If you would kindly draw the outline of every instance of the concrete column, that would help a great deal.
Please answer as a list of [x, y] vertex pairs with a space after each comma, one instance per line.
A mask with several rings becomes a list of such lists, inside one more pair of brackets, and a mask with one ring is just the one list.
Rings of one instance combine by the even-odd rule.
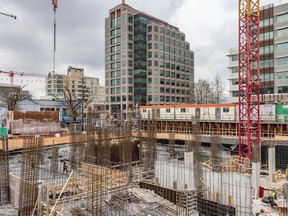
[[275, 159], [275, 147], [270, 147], [268, 150], [268, 165], [269, 177], [269, 181], [272, 182], [273, 182], [273, 172], [274, 174], [276, 170]]
[[[261, 166], [260, 162], [252, 162], [252, 187], [255, 199], [258, 199], [259, 195], [260, 179], [260, 172]], [[253, 194], [252, 195], [253, 197]]]

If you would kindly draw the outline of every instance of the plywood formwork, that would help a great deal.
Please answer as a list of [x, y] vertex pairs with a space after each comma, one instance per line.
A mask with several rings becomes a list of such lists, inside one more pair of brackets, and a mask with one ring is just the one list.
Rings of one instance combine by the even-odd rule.
[[106, 201], [109, 193], [110, 195], [112, 190], [113, 191], [120, 189], [128, 184], [128, 178], [129, 173], [111, 169], [106, 167], [89, 164], [85, 163], [81, 163], [80, 168], [81, 173], [81, 177], [83, 181], [87, 182], [86, 188], [87, 192], [87, 199], [88, 205], [87, 207], [89, 212], [93, 215], [98, 216], [102, 215], [103, 209], [105, 206], [104, 202]]
[[94, 173], [101, 176], [102, 183], [105, 190], [111, 190], [124, 186], [128, 183], [128, 172], [124, 172], [116, 170], [110, 169], [111, 168], [101, 166], [84, 163], [81, 163], [80, 166], [81, 175], [83, 180], [86, 178], [90, 178], [90, 174], [92, 173], [93, 174]]

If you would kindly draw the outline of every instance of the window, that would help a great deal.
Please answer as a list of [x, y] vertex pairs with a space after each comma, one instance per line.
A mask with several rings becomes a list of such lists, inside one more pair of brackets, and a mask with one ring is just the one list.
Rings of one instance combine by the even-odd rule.
[[277, 78], [280, 79], [288, 79], [288, 71], [283, 71], [285, 72], [278, 72], [277, 74]]
[[133, 32], [133, 26], [129, 25], [128, 27], [128, 31]]
[[157, 85], [158, 85], [159, 81], [159, 79], [158, 78], [154, 78], [154, 84]]
[[278, 86], [277, 89], [278, 89], [278, 93], [288, 93], [288, 86]]
[[170, 108], [167, 108], [166, 111], [166, 113], [170, 113], [171, 112]]
[[228, 113], [229, 111], [229, 107], [223, 107], [223, 113]]
[[259, 49], [260, 53], [261, 54], [265, 54], [274, 52], [273, 51], [273, 45], [269, 45], [271, 46], [260, 47], [260, 51]]
[[129, 23], [133, 23], [133, 15], [129, 14], [128, 15], [128, 21]]
[[148, 49], [152, 49], [152, 43], [148, 43]]
[[232, 67], [232, 73], [238, 73], [238, 66], [236, 67]]
[[154, 31], [157, 32], [158, 32], [158, 26], [154, 26]]
[[232, 97], [238, 97], [238, 91], [232, 91]]
[[129, 40], [132, 41], [133, 41], [133, 35], [129, 34], [128, 37]]
[[285, 43], [277, 44], [276, 47], [277, 51], [287, 51], [288, 49], [288, 43], [287, 42]]
[[158, 50], [158, 43], [154, 43], [154, 49]]
[[126, 78], [122, 78], [122, 84], [126, 84]]
[[273, 32], [264, 32], [266, 33], [261, 33], [259, 37], [260, 41], [268, 40], [273, 38]]
[[158, 58], [158, 52], [156, 50], [154, 53], [154, 58]]
[[263, 27], [268, 26], [273, 24], [273, 18], [267, 18], [269, 19], [262, 20], [261, 19], [259, 24], [260, 28]]
[[148, 26], [148, 32], [151, 32], [152, 30], [152, 26]]
[[152, 52], [148, 52], [148, 53], [147, 57], [150, 58], [152, 58]]
[[287, 36], [288, 34], [288, 28], [284, 28], [284, 29], [277, 30], [277, 35], [278, 37]]
[[237, 55], [232, 55], [231, 57], [232, 61], [238, 61], [238, 55], [236, 54]]
[[260, 61], [259, 66], [261, 68], [273, 67], [274, 63], [274, 60], [272, 59], [268, 59], [270, 60], [264, 60]]
[[170, 30], [168, 29], [166, 29], [166, 35], [169, 36], [170, 36]]
[[133, 43], [128, 43], [128, 47], [129, 49], [133, 49]]
[[288, 15], [286, 12], [285, 14], [277, 16], [276, 21], [277, 19], [277, 23], [285, 22], [288, 21]]
[[183, 113], [187, 112], [186, 111], [186, 109], [184, 108], [180, 108], [180, 112]]
[[154, 40], [157, 41], [158, 41], [158, 35], [156, 33], [154, 36]]
[[122, 93], [126, 93], [126, 86], [125, 86], [123, 87], [122, 88]]
[[232, 85], [238, 85], [238, 79], [236, 78], [237, 79], [232, 79], [232, 81], [231, 79]]
[[152, 40], [152, 35], [150, 33], [148, 36], [148, 41]]
[[288, 64], [288, 57], [281, 57], [276, 59], [276, 63], [277, 65], [281, 65]]
[[142, 112], [145, 113], [146, 113], [146, 109], [143, 109]]

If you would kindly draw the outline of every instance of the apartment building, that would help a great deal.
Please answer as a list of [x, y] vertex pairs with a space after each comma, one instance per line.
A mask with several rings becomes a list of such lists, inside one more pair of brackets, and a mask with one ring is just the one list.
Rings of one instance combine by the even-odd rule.
[[84, 69], [82, 68], [78, 68], [69, 66], [67, 70], [67, 74], [66, 75], [53, 72], [49, 73], [46, 79], [46, 94], [49, 98], [51, 94], [55, 95], [60, 98], [64, 97], [63, 92], [65, 88], [64, 86], [68, 86], [66, 87], [73, 93], [74, 93], [75, 98], [79, 98], [80, 99], [82, 98], [89, 99], [92, 97], [97, 100], [98, 96], [99, 82], [99, 78], [93, 77], [89, 77], [84, 75]]
[[185, 103], [190, 102], [192, 85], [194, 81], [194, 54], [190, 48], [190, 44], [186, 41], [185, 34], [181, 32], [177, 27], [173, 26], [166, 22], [150, 15], [139, 11], [129, 6], [123, 1], [121, 4], [109, 10], [109, 16], [105, 20], [105, 77], [106, 109], [113, 113], [133, 109], [141, 105], [151, 105]]
[[[260, 88], [260, 100], [262, 103], [269, 102], [279, 102], [288, 101], [288, 28], [288, 4], [284, 4], [276, 6], [271, 4], [261, 8], [260, 15]], [[238, 102], [238, 49], [230, 49], [228, 57], [229, 57], [229, 93], [231, 102]]]

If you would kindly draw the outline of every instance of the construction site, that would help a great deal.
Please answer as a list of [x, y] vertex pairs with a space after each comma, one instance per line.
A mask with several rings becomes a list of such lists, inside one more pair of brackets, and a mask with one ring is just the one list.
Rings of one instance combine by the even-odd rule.
[[[76, 118], [61, 125], [59, 111], [33, 111], [29, 112], [9, 111], [5, 117], [5, 127], [0, 129], [0, 209], [0, 215], [11, 216], [163, 216], [262, 216], [266, 215], [277, 216], [288, 216], [288, 127], [284, 116], [279, 122], [271, 114], [262, 121], [260, 117], [259, 48], [259, 0], [239, 0], [239, 104], [214, 105], [213, 109], [237, 112], [237, 117], [221, 119], [215, 112], [215, 119], [198, 114], [202, 108], [209, 111], [212, 107], [196, 105], [169, 105], [173, 113], [167, 117], [160, 116], [161, 107], [166, 113], [167, 107], [143, 105], [134, 109], [121, 111], [113, 115], [104, 109], [83, 108], [83, 101], [81, 105], [82, 119], [76, 123]], [[54, 32], [56, 27], [56, 15], [57, 1], [52, 1], [54, 8]], [[176, 112], [183, 110], [189, 114], [183, 118], [177, 118]], [[56, 45], [54, 41], [53, 70], [55, 72], [55, 59]], [[15, 73], [0, 71], [9, 75], [12, 81]], [[120, 16], [120, 8], [112, 16]], [[195, 109], [195, 115], [187, 112]]]
[[[87, 115], [87, 130], [85, 134], [75, 124], [70, 124], [69, 131], [53, 137], [42, 134], [26, 133], [16, 138], [2, 138], [1, 159], [0, 214], [5, 215], [108, 215], [205, 215], [254, 215], [261, 210], [272, 215], [287, 215], [287, 180], [281, 170], [276, 171], [272, 161], [277, 143], [271, 139], [269, 143], [269, 161], [266, 157], [266, 166], [262, 164], [259, 179], [260, 192], [253, 184], [253, 165], [249, 159], [233, 155], [221, 146], [221, 139], [215, 130], [215, 135], [211, 135], [211, 146], [202, 146], [201, 141], [202, 133], [199, 120], [192, 118], [189, 132], [178, 132], [172, 127], [169, 132], [169, 137], [166, 142], [159, 143], [161, 133], [158, 130], [153, 111], [147, 120], [129, 122], [120, 116], [116, 119], [111, 119], [100, 113], [90, 111]], [[277, 207], [263, 206], [261, 198], [273, 192], [277, 192]], [[102, 119], [102, 127], [95, 127], [94, 121], [96, 117]], [[53, 130], [53, 124], [50, 129]]]

